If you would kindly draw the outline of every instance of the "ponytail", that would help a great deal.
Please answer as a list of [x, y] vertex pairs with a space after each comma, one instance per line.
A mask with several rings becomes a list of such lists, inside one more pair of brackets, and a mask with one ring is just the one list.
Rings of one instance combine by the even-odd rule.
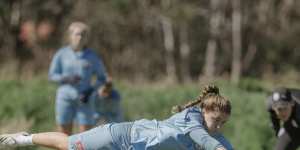
[[208, 85], [206, 86], [205, 86], [201, 93], [201, 94], [196, 100], [189, 102], [186, 104], [182, 106], [178, 105], [172, 107], [172, 113], [176, 113], [180, 112], [185, 109], [191, 107], [196, 106], [194, 105], [199, 105], [201, 107], [204, 100], [208, 98], [208, 97], [215, 96], [219, 95], [219, 88], [216, 86], [212, 85]]

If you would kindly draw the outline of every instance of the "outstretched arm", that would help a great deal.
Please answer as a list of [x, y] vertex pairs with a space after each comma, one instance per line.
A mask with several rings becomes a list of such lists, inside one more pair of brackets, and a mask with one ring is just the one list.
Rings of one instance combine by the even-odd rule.
[[192, 140], [202, 148], [204, 148], [206, 150], [225, 150], [227, 149], [223, 147], [221, 143], [214, 138], [208, 134], [206, 130], [200, 128], [195, 130], [194, 130], [189, 133], [191, 134], [189, 134]]

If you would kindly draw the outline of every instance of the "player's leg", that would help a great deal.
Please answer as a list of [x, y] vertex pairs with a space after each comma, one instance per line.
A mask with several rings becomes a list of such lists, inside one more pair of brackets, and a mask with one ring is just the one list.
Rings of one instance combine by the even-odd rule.
[[56, 100], [55, 109], [56, 121], [57, 127], [57, 131], [60, 132], [64, 133], [68, 135], [71, 135], [72, 133], [73, 122], [76, 112], [76, 103], [75, 101], [71, 99], [66, 99], [65, 97], [61, 97], [57, 96], [59, 97]]
[[0, 145], [3, 146], [23, 146], [36, 145], [50, 148], [62, 150], [67, 150], [68, 148], [68, 137], [66, 134], [58, 132], [48, 132], [33, 134], [29, 134], [25, 132], [19, 132], [21, 133], [9, 134], [4, 134], [0, 135]]
[[38, 145], [50, 148], [53, 148], [61, 150], [67, 150], [68, 148], [68, 135], [63, 133], [57, 132], [44, 132], [46, 133], [41, 133], [33, 134], [32, 137], [32, 141], [34, 145]]
[[110, 124], [105, 125], [99, 126], [88, 131], [73, 135], [69, 137], [69, 149], [72, 150], [83, 150], [87, 149], [94, 150], [115, 150], [117, 146], [114, 144], [113, 139], [111, 135], [110, 128]]
[[83, 103], [79, 101], [78, 104], [76, 115], [76, 118], [78, 122], [79, 128], [79, 132], [83, 132], [88, 130], [95, 126], [96, 122], [96, 120], [94, 116], [95, 114], [95, 112], [91, 103], [90, 102], [92, 101], [90, 101], [87, 103]]

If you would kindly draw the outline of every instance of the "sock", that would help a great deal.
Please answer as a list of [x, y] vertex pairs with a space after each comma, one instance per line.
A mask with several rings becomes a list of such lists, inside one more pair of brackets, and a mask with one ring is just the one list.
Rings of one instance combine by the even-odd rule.
[[33, 145], [32, 138], [32, 134], [28, 135], [20, 135], [15, 138], [15, 139], [18, 145], [19, 144], [20, 146]]

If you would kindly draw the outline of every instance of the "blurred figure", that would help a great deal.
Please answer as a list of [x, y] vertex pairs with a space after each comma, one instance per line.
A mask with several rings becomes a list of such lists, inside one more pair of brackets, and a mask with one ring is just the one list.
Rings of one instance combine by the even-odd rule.
[[279, 88], [274, 90], [267, 100], [267, 108], [270, 114], [273, 129], [274, 129], [277, 140], [274, 150], [296, 150], [299, 146], [300, 148], [300, 104], [299, 106], [300, 91], [299, 89]]
[[98, 123], [101, 124], [115, 122], [122, 122], [123, 120], [123, 115], [120, 102], [121, 102], [121, 98], [119, 93], [113, 86], [112, 82], [110, 81], [109, 81], [99, 88], [100, 89], [93, 94], [95, 94], [93, 97], [96, 115], [95, 113], [95, 117]]
[[[80, 22], [72, 22], [68, 28], [67, 36], [68, 45], [58, 50], [54, 56], [50, 66], [49, 73], [49, 79], [59, 84], [56, 95], [56, 120], [58, 127], [59, 131], [70, 135], [72, 132], [73, 120], [74, 122], [75, 118], [79, 126], [79, 131], [81, 132], [89, 129], [95, 124], [95, 120], [93, 117], [94, 112], [92, 108], [92, 104], [89, 100], [92, 92], [106, 82], [106, 72], [102, 61], [96, 54], [94, 51], [86, 47], [87, 42], [89, 30], [87, 24]], [[94, 84], [92, 83], [94, 74], [96, 77], [96, 81]]]

